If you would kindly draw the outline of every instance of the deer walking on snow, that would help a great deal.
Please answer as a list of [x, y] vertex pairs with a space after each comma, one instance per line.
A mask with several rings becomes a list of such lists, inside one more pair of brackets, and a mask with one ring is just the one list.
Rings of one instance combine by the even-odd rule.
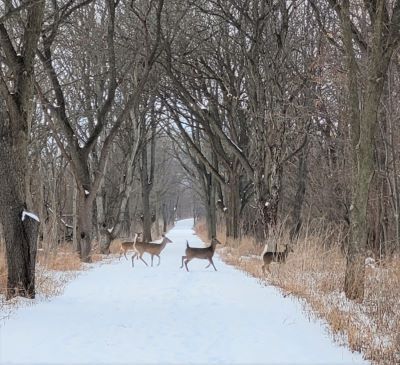
[[167, 237], [163, 233], [161, 243], [145, 242], [136, 242], [133, 248], [135, 252], [132, 256], [131, 261], [132, 259], [132, 267], [134, 267], [134, 260], [136, 257], [144, 262], [148, 266], [147, 262], [142, 257], [145, 252], [149, 253], [151, 256], [151, 266], [153, 266], [153, 260], [154, 256], [158, 257], [158, 267], [160, 264], [160, 255], [162, 251], [166, 246], [167, 243], [173, 242]]
[[210, 246], [205, 248], [196, 248], [190, 247], [188, 241], [186, 241], [187, 246], [185, 252], [185, 256], [182, 256], [182, 264], [180, 268], [183, 268], [183, 265], [185, 265], [187, 271], [189, 271], [187, 265], [193, 258], [208, 260], [209, 264], [205, 267], [208, 268], [211, 264], [216, 272], [217, 270], [213, 262], [212, 258], [214, 254], [215, 250], [217, 244], [221, 244], [221, 242], [219, 241], [214, 237], [213, 236]]
[[123, 253], [125, 257], [128, 261], [126, 254], [128, 250], [133, 248], [139, 237], [140, 237], [142, 233], [140, 232], [136, 233], [135, 232], [134, 240], [132, 241], [125, 241], [121, 242], [120, 247], [120, 253], [119, 260], [121, 257]]

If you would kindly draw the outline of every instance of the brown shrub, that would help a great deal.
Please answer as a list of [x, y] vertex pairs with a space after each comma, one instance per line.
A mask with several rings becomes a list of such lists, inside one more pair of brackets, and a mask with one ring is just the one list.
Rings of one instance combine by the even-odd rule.
[[63, 271], [76, 271], [82, 269], [82, 264], [77, 253], [73, 249], [71, 245], [67, 244], [59, 245], [56, 249], [50, 251], [44, 250], [39, 250], [38, 255], [37, 264], [42, 267], [46, 268], [50, 270]]

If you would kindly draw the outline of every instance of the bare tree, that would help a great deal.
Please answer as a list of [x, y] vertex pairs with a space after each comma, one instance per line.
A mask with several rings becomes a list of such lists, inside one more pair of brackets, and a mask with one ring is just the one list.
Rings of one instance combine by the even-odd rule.
[[[104, 8], [97, 8], [94, 3], [95, 10], [89, 12], [87, 20], [96, 23], [97, 12], [103, 13], [102, 20], [108, 24], [103, 37], [106, 49], [103, 61], [104, 74], [99, 78], [100, 88], [96, 81], [90, 85], [84, 85], [87, 94], [89, 86], [91, 91], [90, 103], [83, 99], [81, 110], [76, 110], [75, 100], [70, 101], [66, 93], [68, 88], [63, 87], [65, 73], [58, 72], [58, 68], [63, 69], [64, 65], [53, 58], [54, 46], [60, 26], [71, 12], [64, 13], [55, 8], [53, 14], [54, 21], [43, 35], [42, 47], [39, 54], [51, 88], [50, 96], [38, 85], [37, 89], [45, 112], [50, 121], [54, 119], [54, 123], [50, 122], [60, 149], [70, 163], [78, 186], [78, 245], [80, 254], [83, 261], [90, 261], [90, 257], [92, 233], [92, 213], [94, 201], [102, 180], [110, 148], [120, 126], [129, 116], [130, 111], [138, 101], [150, 74], [152, 68], [157, 57], [160, 40], [161, 16], [164, 1], [160, 0], [155, 4], [151, 2], [146, 9], [139, 10], [132, 7], [126, 8], [127, 3], [122, 11], [131, 11], [142, 26], [147, 37], [142, 49], [134, 49], [133, 60], [128, 62], [133, 80], [131, 82], [132, 90], [128, 98], [122, 102], [117, 91], [120, 83], [125, 79], [122, 73], [127, 70], [117, 69], [115, 42], [115, 25], [116, 7], [118, 3], [111, 0], [105, 2]], [[106, 138], [102, 146], [98, 146], [98, 158], [97, 165], [92, 177], [90, 170], [90, 160], [91, 154], [101, 134], [108, 127]], [[147, 17], [154, 16], [154, 39], [148, 34], [150, 30], [146, 25]], [[80, 114], [79, 122], [88, 120], [88, 129], [80, 124], [74, 125], [74, 113]], [[82, 70], [83, 75], [93, 70], [97, 64], [88, 64]], [[82, 52], [79, 48], [74, 52]], [[115, 117], [110, 117], [112, 111]], [[87, 78], [83, 77], [84, 84]]]
[[[351, 125], [351, 134], [353, 157], [355, 167], [352, 186], [353, 194], [350, 221], [350, 236], [347, 259], [345, 290], [347, 297], [351, 299], [362, 300], [364, 296], [364, 274], [365, 268], [364, 261], [368, 230], [367, 225], [367, 210], [370, 184], [375, 171], [374, 146], [379, 106], [384, 85], [387, 78], [387, 72], [393, 53], [400, 41], [400, 2], [397, 1], [390, 5], [388, 1], [381, 0], [374, 2], [369, 2], [360, 9], [368, 14], [371, 30], [371, 39], [367, 40], [358, 38], [360, 34], [356, 23], [352, 20], [350, 2], [345, 0], [341, 5], [334, 1], [332, 6], [340, 18], [348, 73], [349, 111], [349, 121]], [[364, 60], [365, 70], [357, 60], [357, 50], [366, 46], [367, 55]]]
[[1, 94], [0, 133], [0, 174], [2, 178], [2, 183], [0, 191], [0, 217], [6, 244], [8, 274], [7, 285], [7, 299], [18, 296], [34, 298], [35, 294], [35, 267], [38, 224], [33, 215], [26, 216], [26, 210], [34, 208], [27, 206], [28, 199], [26, 195], [26, 174], [28, 170], [28, 146], [34, 107], [33, 103], [34, 91], [34, 64], [37, 45], [42, 28], [45, 0], [26, 1], [26, 9], [16, 8], [10, 2], [6, 2], [6, 13], [2, 15], [0, 24], [1, 68], [0, 90]]
[[151, 233], [151, 229], [153, 221], [152, 217], [153, 215], [150, 206], [150, 194], [154, 185], [155, 159], [156, 138], [157, 126], [157, 121], [155, 118], [155, 109], [154, 99], [150, 101], [150, 111], [146, 117], [150, 119], [149, 125], [150, 125], [149, 135], [144, 135], [141, 146], [140, 157], [140, 163], [139, 167], [140, 171], [141, 191], [142, 199], [142, 216], [141, 216], [143, 224], [143, 240], [147, 242], [152, 241]]

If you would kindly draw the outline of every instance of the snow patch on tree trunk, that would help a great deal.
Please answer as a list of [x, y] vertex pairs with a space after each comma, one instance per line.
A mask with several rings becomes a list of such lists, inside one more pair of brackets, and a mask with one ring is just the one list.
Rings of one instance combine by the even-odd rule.
[[24, 221], [26, 216], [27, 216], [34, 220], [38, 222], [40, 222], [40, 221], [37, 215], [31, 212], [23, 211], [22, 215], [21, 220]]

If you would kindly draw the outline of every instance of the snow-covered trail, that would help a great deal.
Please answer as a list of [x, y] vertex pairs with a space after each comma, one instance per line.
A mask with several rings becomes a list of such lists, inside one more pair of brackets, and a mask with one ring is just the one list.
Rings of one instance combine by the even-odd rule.
[[135, 261], [135, 268], [123, 258], [114, 260], [109, 264], [98, 265], [82, 274], [67, 286], [63, 295], [33, 306], [18, 309], [10, 318], [0, 325], [0, 363], [42, 364], [47, 363], [93, 363], [186, 364], [195, 363], [200, 364], [247, 363], [335, 364], [364, 363], [362, 357], [332, 343], [321, 323], [309, 321], [302, 312], [300, 303], [289, 298], [284, 298], [274, 287], [263, 287], [255, 280], [215, 258], [216, 272], [211, 268], [205, 269], [206, 261], [194, 260], [189, 264], [190, 273], [179, 268], [186, 238], [193, 245], [200, 245], [200, 239], [192, 234], [192, 220], [182, 220], [169, 232], [168, 237], [173, 240], [162, 254], [160, 267], [147, 267], [140, 261]]

